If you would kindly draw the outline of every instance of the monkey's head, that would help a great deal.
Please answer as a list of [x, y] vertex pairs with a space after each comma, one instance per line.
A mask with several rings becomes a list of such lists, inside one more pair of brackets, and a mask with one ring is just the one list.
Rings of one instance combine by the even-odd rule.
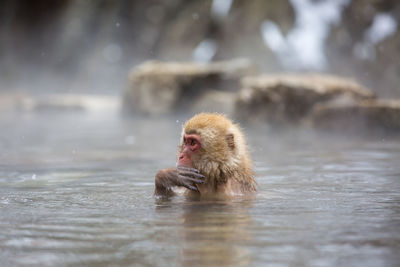
[[177, 165], [195, 168], [207, 174], [215, 171], [220, 172], [224, 169], [232, 170], [238, 168], [241, 163], [248, 158], [244, 137], [239, 128], [222, 114], [208, 113], [200, 113], [186, 122], [183, 128], [178, 154], [178, 160]]

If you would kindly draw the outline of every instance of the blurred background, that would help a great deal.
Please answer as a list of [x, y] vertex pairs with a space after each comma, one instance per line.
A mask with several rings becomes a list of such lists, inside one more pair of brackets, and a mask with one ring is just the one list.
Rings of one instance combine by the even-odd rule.
[[211, 0], [197, 1], [191, 0], [147, 1], [125, 0], [118, 1], [104, 0], [38, 0], [34, 1], [14, 0], [5, 0], [0, 2], [0, 90], [4, 92], [11, 91], [34, 93], [80, 93], [118, 95], [127, 83], [127, 76], [130, 69], [146, 60], [153, 59], [180, 61], [195, 61], [204, 62], [242, 57], [250, 59], [257, 64], [262, 72], [293, 71], [322, 71], [354, 78], [383, 98], [400, 97], [399, 83], [400, 79], [400, 38], [399, 30], [400, 3], [395, 0], [352, 1], [348, 0], [257, 0], [251, 1]]

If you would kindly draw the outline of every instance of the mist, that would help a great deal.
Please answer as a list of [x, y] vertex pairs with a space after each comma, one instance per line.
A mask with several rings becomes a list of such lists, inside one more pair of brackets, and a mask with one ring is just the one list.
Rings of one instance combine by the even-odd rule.
[[[399, 54], [395, 44], [399, 41], [398, 29], [399, 11], [397, 1], [391, 1], [363, 4], [350, 1], [297, 1], [252, 1], [248, 2], [232, 1], [119, 1], [3, 1], [1, 5], [1, 75], [0, 91], [20, 91], [32, 93], [81, 93], [118, 95], [126, 85], [129, 70], [147, 60], [154, 59], [174, 61], [196, 61], [227, 60], [233, 58], [248, 58], [257, 64], [263, 72], [294, 71], [322, 71], [354, 78], [384, 98], [399, 97], [397, 67]], [[375, 32], [380, 32], [379, 37], [373, 38]]]

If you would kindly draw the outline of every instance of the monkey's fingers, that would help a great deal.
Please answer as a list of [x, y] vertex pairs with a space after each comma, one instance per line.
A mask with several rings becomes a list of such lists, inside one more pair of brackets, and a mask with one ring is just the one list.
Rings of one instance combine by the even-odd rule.
[[186, 176], [179, 174], [178, 176], [181, 180], [184, 183], [188, 181], [188, 182], [192, 182], [198, 184], [202, 184], [205, 182], [202, 180], [191, 177]]
[[180, 166], [179, 166], [176, 168], [180, 171], [187, 171], [192, 172], [199, 173], [199, 171], [197, 169], [188, 167]]
[[178, 170], [178, 174], [184, 176], [195, 178], [197, 178], [204, 179], [205, 177], [205, 176], [199, 173], [192, 172], [188, 171], [182, 171]]
[[185, 181], [183, 181], [181, 185], [185, 187], [190, 190], [197, 191], [198, 193], [198, 188], [194, 185], [189, 182]]
[[191, 190], [199, 192], [198, 191], [200, 190], [196, 189], [198, 188], [192, 185], [185, 185], [185, 187]]

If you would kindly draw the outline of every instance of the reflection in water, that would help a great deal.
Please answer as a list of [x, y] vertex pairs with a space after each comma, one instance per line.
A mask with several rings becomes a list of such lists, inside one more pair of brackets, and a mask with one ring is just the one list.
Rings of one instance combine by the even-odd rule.
[[199, 201], [197, 202], [192, 202], [184, 206], [182, 233], [183, 239], [182, 260], [183, 266], [190, 266], [194, 265], [203, 266], [217, 265], [220, 266], [247, 265], [251, 262], [249, 250], [242, 245], [252, 240], [248, 228], [251, 224], [251, 220], [248, 213], [248, 209], [251, 203], [231, 203]]
[[182, 198], [178, 204], [170, 199], [157, 200], [157, 212], [170, 217], [170, 211], [178, 206], [182, 213], [177, 219], [179, 226], [176, 238], [179, 245], [179, 264], [185, 266], [220, 266], [247, 265], [251, 263], [251, 254], [246, 245], [253, 242], [250, 231], [252, 223], [249, 213], [249, 209], [252, 205], [252, 200], [242, 199], [233, 201], [211, 200], [191, 200]]

